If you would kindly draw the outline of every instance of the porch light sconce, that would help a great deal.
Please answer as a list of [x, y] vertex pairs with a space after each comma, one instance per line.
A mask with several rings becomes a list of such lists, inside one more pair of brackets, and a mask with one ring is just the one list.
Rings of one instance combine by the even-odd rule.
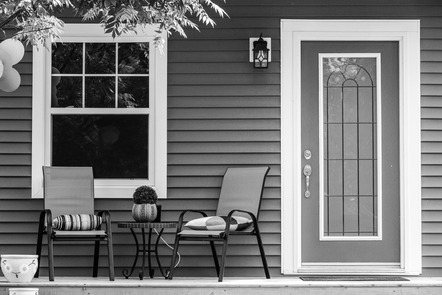
[[250, 38], [249, 42], [249, 46], [250, 52], [249, 61], [253, 63], [254, 68], [268, 68], [268, 63], [271, 62], [271, 38], [263, 38], [261, 33], [260, 38]]

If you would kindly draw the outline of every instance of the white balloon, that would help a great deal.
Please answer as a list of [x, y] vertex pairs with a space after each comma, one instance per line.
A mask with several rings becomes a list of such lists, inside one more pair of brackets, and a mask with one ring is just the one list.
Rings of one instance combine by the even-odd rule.
[[20, 85], [21, 81], [21, 78], [18, 72], [18, 71], [11, 67], [9, 68], [5, 68], [4, 71], [3, 75], [0, 79], [0, 89], [6, 92], [12, 92], [16, 90]]
[[0, 43], [0, 50], [4, 51], [9, 55], [9, 59], [7, 60], [1, 60], [4, 61], [2, 62], [7, 64], [14, 65], [21, 61], [24, 55], [25, 50], [23, 45], [21, 42], [14, 39], [6, 39]]
[[4, 70], [4, 66], [2, 61], [0, 59], [0, 79], [2, 77]]
[[0, 61], [3, 63], [4, 67], [12, 67], [11, 61], [12, 59], [9, 54], [9, 53], [2, 49], [0, 49]]

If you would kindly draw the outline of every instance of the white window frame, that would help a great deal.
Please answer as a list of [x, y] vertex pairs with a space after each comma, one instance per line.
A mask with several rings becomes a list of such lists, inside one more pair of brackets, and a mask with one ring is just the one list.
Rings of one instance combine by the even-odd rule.
[[149, 69], [149, 108], [111, 109], [63, 109], [51, 108], [50, 102], [51, 94], [51, 63], [50, 40], [46, 44], [46, 49], [42, 46], [33, 49], [33, 100], [32, 141], [32, 198], [43, 198], [43, 181], [42, 166], [49, 166], [51, 158], [51, 116], [61, 112], [65, 114], [71, 112], [77, 114], [149, 114], [149, 165], [148, 170], [149, 179], [95, 179], [95, 198], [131, 198], [134, 191], [139, 185], [155, 185], [160, 198], [167, 198], [167, 188], [167, 37], [165, 33], [161, 36], [165, 42], [160, 50], [153, 45], [154, 38], [158, 35], [153, 26], [140, 28], [136, 33], [126, 34], [113, 39], [109, 34], [105, 34], [102, 26], [98, 24], [66, 24], [60, 42], [137, 42], [150, 43]]

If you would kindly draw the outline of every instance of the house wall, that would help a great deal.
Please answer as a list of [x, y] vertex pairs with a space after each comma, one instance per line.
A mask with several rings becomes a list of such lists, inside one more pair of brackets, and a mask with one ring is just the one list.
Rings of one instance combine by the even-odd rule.
[[[168, 199], [160, 201], [164, 209], [163, 220], [175, 220], [182, 209], [196, 208], [214, 212], [223, 174], [228, 165], [270, 165], [271, 169], [265, 186], [260, 223], [269, 264], [273, 276], [280, 276], [280, 193], [280, 19], [310, 18], [421, 19], [422, 142], [423, 274], [429, 276], [442, 276], [442, 17], [442, 2], [438, 0], [278, 0], [228, 0], [224, 6], [231, 19], [216, 19], [217, 25], [214, 29], [202, 28], [200, 33], [188, 31], [188, 40], [173, 35], [169, 41], [168, 60]], [[31, 129], [32, 55], [29, 47], [25, 57], [17, 67], [22, 75], [22, 86], [13, 93], [0, 93], [0, 253], [34, 253], [38, 215], [43, 206], [42, 200], [30, 199], [31, 175]], [[263, 276], [258, 250], [251, 240], [235, 240], [229, 251], [226, 276]], [[56, 275], [89, 275], [93, 252], [90, 245], [61, 245], [56, 248]], [[182, 258], [176, 276], [216, 276], [209, 248], [203, 244], [187, 244], [180, 248]], [[255, 70], [248, 61], [249, 37], [258, 37], [260, 33], [272, 39], [272, 62], [267, 70]], [[114, 225], [114, 236], [116, 272], [120, 277], [122, 268], [131, 266], [135, 248], [129, 232]], [[96, 199], [96, 209], [110, 209], [114, 222], [131, 220], [130, 211], [133, 202], [128, 199]], [[162, 244], [160, 251], [164, 264], [168, 265], [170, 250]], [[173, 242], [173, 231], [168, 231], [163, 237], [169, 242]], [[106, 276], [106, 261], [103, 255], [101, 275]], [[47, 274], [46, 268], [47, 262], [43, 259], [43, 275]]]

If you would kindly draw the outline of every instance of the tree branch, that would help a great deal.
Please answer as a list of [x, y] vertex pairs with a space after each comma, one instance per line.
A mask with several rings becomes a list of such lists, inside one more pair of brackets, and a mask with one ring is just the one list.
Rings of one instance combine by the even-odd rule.
[[26, 10], [24, 8], [20, 8], [20, 9], [16, 11], [0, 23], [0, 29], [1, 29], [5, 26], [10, 22], [15, 19]]

